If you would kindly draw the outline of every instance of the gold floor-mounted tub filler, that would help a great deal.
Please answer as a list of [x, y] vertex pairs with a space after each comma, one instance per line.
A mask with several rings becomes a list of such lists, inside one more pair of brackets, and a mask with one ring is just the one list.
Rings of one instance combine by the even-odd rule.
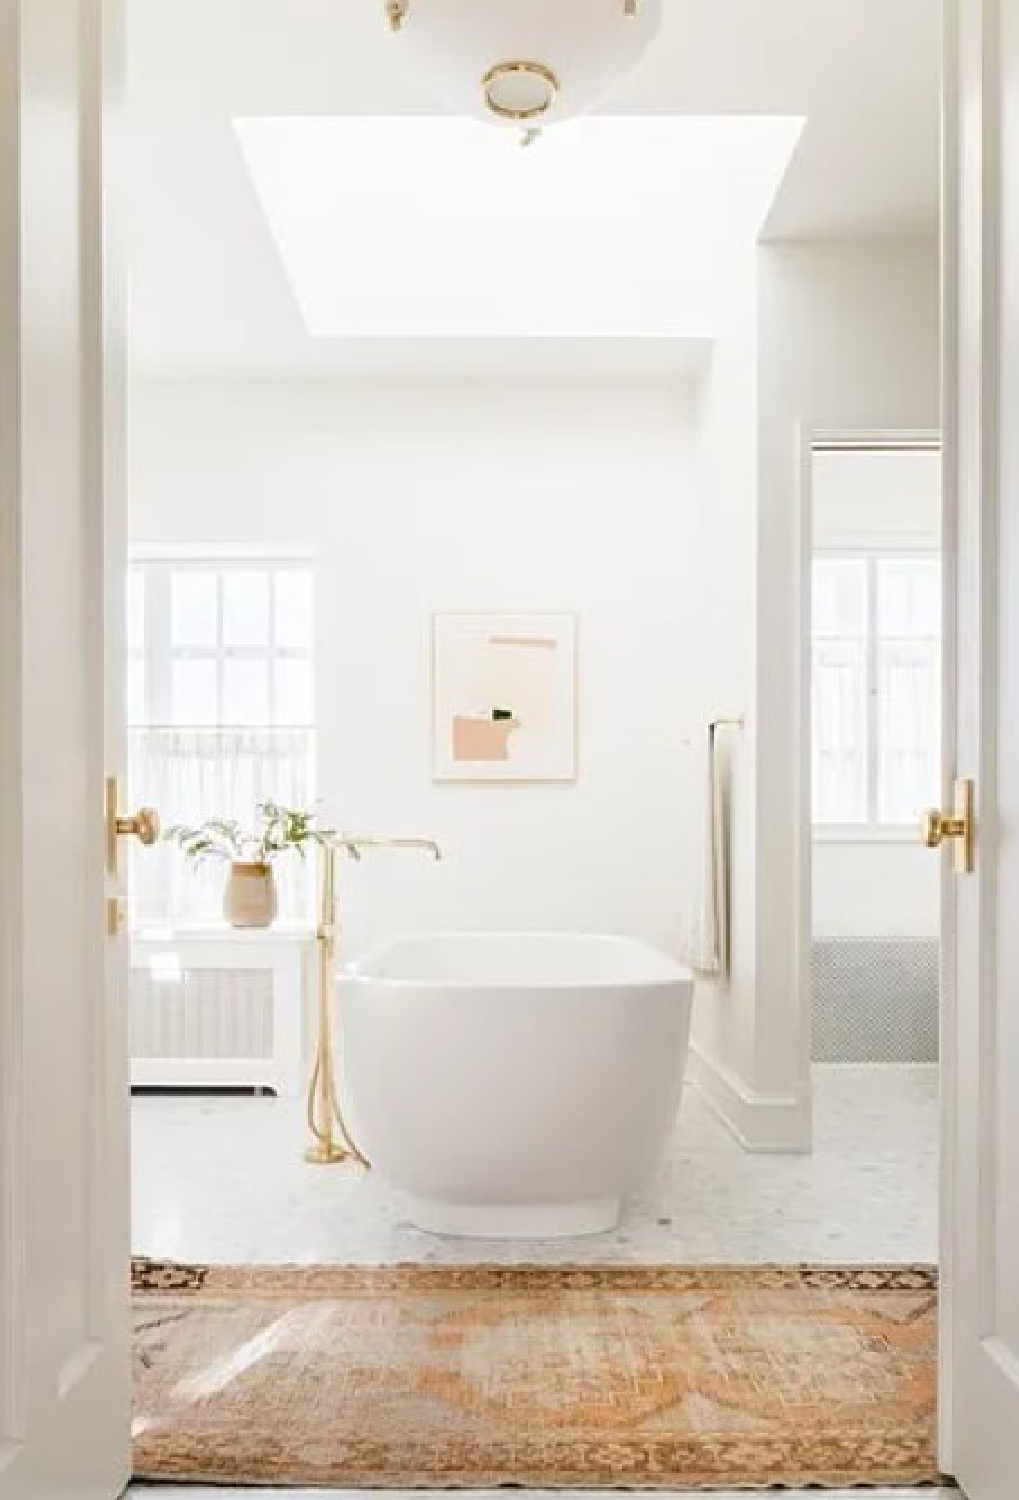
[[431, 839], [385, 837], [341, 835], [332, 836], [320, 847], [319, 920], [316, 934], [317, 948], [318, 1008], [317, 1044], [308, 1087], [307, 1120], [312, 1140], [304, 1156], [311, 1164], [324, 1165], [353, 1161], [368, 1169], [370, 1163], [354, 1138], [346, 1120], [337, 1079], [337, 1060], [334, 1048], [333, 995], [335, 986], [338, 936], [341, 930], [338, 912], [338, 865], [342, 855], [359, 862], [365, 852], [376, 850], [417, 850], [431, 855], [436, 861], [442, 858], [441, 848]]

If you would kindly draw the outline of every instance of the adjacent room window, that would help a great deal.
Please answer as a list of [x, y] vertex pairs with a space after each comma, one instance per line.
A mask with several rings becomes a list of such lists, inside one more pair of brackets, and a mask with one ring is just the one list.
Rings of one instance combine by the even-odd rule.
[[938, 801], [940, 777], [941, 700], [941, 568], [937, 555], [859, 554], [818, 554], [813, 565], [812, 681], [813, 747], [812, 783], [814, 824], [831, 827], [885, 830], [912, 828], [924, 807]]
[[[267, 797], [300, 807], [314, 804], [314, 573], [309, 562], [277, 559], [133, 559], [128, 578], [128, 694], [130, 795], [135, 805], [148, 802], [159, 809], [165, 826], [220, 815], [250, 822], [257, 802]], [[196, 876], [171, 848], [133, 855], [132, 906], [135, 924], [217, 920], [222, 871], [208, 870]], [[287, 862], [279, 867], [281, 914], [296, 920], [308, 912], [309, 874]]]

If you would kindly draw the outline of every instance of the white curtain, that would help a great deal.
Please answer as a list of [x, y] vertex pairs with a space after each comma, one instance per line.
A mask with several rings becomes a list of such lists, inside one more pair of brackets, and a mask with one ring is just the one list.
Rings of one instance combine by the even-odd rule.
[[813, 622], [813, 817], [820, 824], [899, 826], [913, 823], [923, 805], [937, 796], [940, 753], [940, 564], [932, 557], [870, 557], [862, 558], [819, 558], [814, 565]]
[[880, 759], [878, 774], [879, 803], [878, 814], [880, 822], [904, 824], [915, 822], [924, 803], [937, 800], [940, 776], [940, 666], [938, 646], [920, 642], [900, 641], [883, 643], [878, 664], [878, 697], [880, 717], [878, 735]]
[[[165, 830], [176, 824], [193, 825], [213, 816], [231, 819], [252, 827], [258, 802], [270, 798], [291, 807], [310, 808], [314, 802], [314, 732], [309, 729], [252, 728], [134, 728], [129, 731], [129, 792], [132, 806], [151, 805], [158, 809]], [[220, 918], [225, 866], [217, 861], [195, 868], [168, 842], [152, 849], [131, 848], [129, 871], [130, 906], [135, 926], [214, 922]], [[276, 862], [281, 919], [299, 921], [310, 917], [314, 885], [314, 859], [309, 857], [307, 868], [295, 853]]]
[[867, 694], [865, 645], [856, 641], [821, 641], [814, 644], [812, 704], [813, 722], [813, 805], [815, 822], [838, 824], [868, 821], [867, 761]]

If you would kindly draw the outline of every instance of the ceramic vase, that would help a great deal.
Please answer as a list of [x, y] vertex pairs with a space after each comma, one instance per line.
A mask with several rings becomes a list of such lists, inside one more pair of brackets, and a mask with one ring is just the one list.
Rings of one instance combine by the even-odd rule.
[[267, 863], [239, 861], [232, 863], [224, 890], [224, 916], [232, 927], [242, 929], [268, 928], [277, 915], [278, 905], [275, 879], [271, 866]]

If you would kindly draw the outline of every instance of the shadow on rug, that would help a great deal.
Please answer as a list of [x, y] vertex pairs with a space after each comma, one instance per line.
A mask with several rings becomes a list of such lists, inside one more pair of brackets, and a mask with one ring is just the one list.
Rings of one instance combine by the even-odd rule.
[[713, 1488], [938, 1484], [935, 1435], [937, 1278], [931, 1267], [582, 1267], [578, 1266], [208, 1267], [137, 1261], [133, 1267], [135, 1319], [135, 1466], [137, 1477], [191, 1481], [337, 1487]]

